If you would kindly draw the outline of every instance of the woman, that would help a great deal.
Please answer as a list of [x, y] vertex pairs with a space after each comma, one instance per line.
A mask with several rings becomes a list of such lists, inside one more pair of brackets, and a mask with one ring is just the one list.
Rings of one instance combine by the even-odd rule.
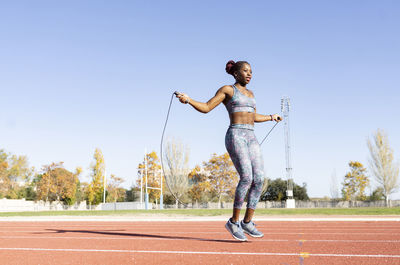
[[[204, 113], [208, 113], [222, 102], [226, 107], [229, 113], [230, 121], [230, 126], [226, 134], [225, 141], [225, 145], [234, 165], [240, 176], [240, 180], [236, 189], [235, 196], [233, 214], [225, 226], [235, 239], [242, 241], [248, 241], [244, 233], [254, 237], [263, 237], [263, 233], [257, 230], [252, 220], [256, 206], [259, 200], [261, 194], [264, 177], [263, 161], [260, 146], [254, 134], [254, 122], [276, 121], [280, 121], [281, 117], [277, 114], [269, 115], [263, 115], [256, 113], [256, 106], [253, 92], [247, 89], [247, 85], [250, 81], [252, 77], [252, 71], [249, 63], [242, 61], [235, 62], [231, 60], [226, 65], [226, 72], [235, 78], [235, 84], [223, 86], [216, 92], [215, 96], [206, 103], [199, 102], [192, 99], [187, 94], [178, 94], [177, 96], [182, 103], [189, 104], [198, 111]], [[243, 220], [239, 223], [240, 210], [244, 200], [248, 191], [247, 209]]]

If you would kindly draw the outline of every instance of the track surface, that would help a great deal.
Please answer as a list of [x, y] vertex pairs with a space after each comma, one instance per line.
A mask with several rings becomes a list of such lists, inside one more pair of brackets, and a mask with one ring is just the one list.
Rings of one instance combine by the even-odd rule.
[[279, 264], [283, 265], [302, 264], [400, 264], [400, 222], [384, 221], [358, 221], [346, 222], [342, 221], [326, 222], [320, 221], [278, 222], [258, 221], [258, 228], [265, 233], [265, 237], [260, 239], [249, 238], [249, 242], [236, 242], [224, 228], [224, 222], [219, 221], [195, 222], [191, 221], [143, 222], [58, 222], [0, 222], [0, 264]]

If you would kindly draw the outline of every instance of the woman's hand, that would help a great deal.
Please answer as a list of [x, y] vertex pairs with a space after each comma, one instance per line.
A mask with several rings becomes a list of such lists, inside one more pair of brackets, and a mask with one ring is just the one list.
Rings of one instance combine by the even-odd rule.
[[183, 93], [180, 93], [175, 96], [181, 101], [179, 102], [186, 104], [190, 102], [190, 97], [187, 95]]
[[271, 115], [273, 121], [279, 122], [282, 121], [282, 117], [281, 116], [277, 114], [272, 114], [274, 115]]

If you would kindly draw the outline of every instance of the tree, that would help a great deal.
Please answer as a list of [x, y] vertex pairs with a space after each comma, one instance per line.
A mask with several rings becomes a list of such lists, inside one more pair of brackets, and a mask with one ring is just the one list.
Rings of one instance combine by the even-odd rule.
[[77, 203], [81, 203], [82, 201], [86, 200], [85, 195], [85, 184], [87, 184], [88, 183], [83, 183], [78, 179], [77, 185], [76, 188], [76, 192], [75, 199]]
[[53, 171], [57, 168], [62, 167], [63, 162], [57, 163], [52, 162], [54, 163], [51, 164], [42, 166], [42, 174], [38, 175], [37, 178], [36, 182], [37, 198], [39, 200], [48, 201], [52, 202], [57, 200], [57, 194], [54, 192], [56, 188], [54, 187], [55, 183]]
[[91, 204], [96, 205], [102, 202], [102, 200], [104, 189], [105, 167], [104, 158], [102, 153], [100, 149], [96, 147], [94, 155], [94, 163], [92, 163], [91, 168], [92, 172], [91, 173], [92, 180], [89, 185], [87, 189], [87, 198], [90, 206]]
[[272, 201], [280, 201], [285, 200], [287, 199], [286, 195], [287, 185], [287, 181], [280, 178], [270, 181], [266, 191], [264, 194], [262, 194], [261, 198], [264, 202], [265, 200]]
[[192, 202], [197, 202], [195, 203], [206, 201], [210, 198], [207, 196], [211, 186], [207, 176], [200, 166], [196, 166], [189, 174], [188, 176], [191, 187], [188, 192], [189, 197], [191, 198]]
[[26, 156], [19, 156], [10, 154], [0, 149], [0, 198], [5, 197], [12, 199], [16, 199], [20, 198], [24, 195], [24, 191], [28, 183], [27, 183], [34, 172], [34, 168], [30, 168], [29, 165], [28, 160]]
[[189, 148], [175, 138], [171, 138], [167, 140], [164, 156], [166, 162], [167, 168], [164, 168], [167, 185], [171, 192], [178, 200], [182, 201], [182, 199], [187, 192], [189, 188], [188, 177], [190, 170], [188, 166], [189, 156]]
[[384, 199], [385, 198], [384, 191], [382, 187], [379, 187], [375, 189], [369, 197], [368, 200], [371, 201], [379, 201]]
[[88, 196], [89, 194], [89, 190], [88, 192], [89, 187], [89, 183], [87, 182], [81, 182], [79, 181], [77, 185], [77, 191], [76, 196], [77, 202], [80, 202], [84, 200], [87, 202], [89, 202]]
[[368, 138], [367, 143], [369, 149], [371, 158], [370, 157], [369, 163], [370, 169], [378, 184], [382, 187], [386, 202], [387, 206], [389, 206], [389, 196], [396, 191], [399, 187], [399, 162], [395, 163], [394, 160], [393, 150], [390, 148], [388, 138], [386, 134], [383, 130], [378, 129], [374, 135], [372, 141]]
[[[145, 193], [146, 177], [146, 162], [147, 164], [147, 183], [148, 187], [157, 187], [157, 188], [161, 187], [161, 168], [160, 161], [155, 151], [151, 152], [152, 153], [147, 153], [143, 162], [138, 165], [138, 171], [139, 177], [137, 180], [137, 184], [140, 189], [142, 181], [143, 191]], [[148, 189], [149, 199], [150, 202], [154, 202], [160, 198], [160, 190]]]
[[119, 186], [125, 181], [123, 179], [115, 176], [116, 175], [111, 174], [110, 180], [108, 185], [107, 186], [107, 195], [106, 200], [107, 202], [111, 202], [124, 201], [125, 197], [125, 189]]
[[[268, 181], [268, 186], [266, 190], [261, 196], [261, 200], [264, 201], [286, 201], [287, 199], [286, 193], [287, 189], [287, 180], [284, 180], [280, 178], [277, 179]], [[308, 194], [307, 193], [306, 183], [305, 183], [301, 186], [295, 183], [293, 183], [293, 196], [295, 200], [309, 200]]]
[[52, 163], [52, 164], [43, 166], [42, 171], [44, 173], [37, 177], [36, 181], [37, 197], [38, 200], [51, 201], [49, 202], [57, 201], [61, 201], [67, 205], [71, 205], [75, 203], [76, 199], [76, 194], [78, 179], [77, 175], [63, 168], [63, 161], [58, 163]]
[[25, 186], [25, 188], [23, 198], [24, 198], [29, 201], [35, 201], [37, 200], [37, 196], [35, 188], [35, 185], [31, 182], [29, 185]]
[[294, 199], [298, 200], [305, 201], [309, 200], [309, 197], [307, 193], [307, 184], [305, 183], [303, 183], [302, 186], [298, 185], [299, 184], [294, 184], [293, 189], [293, 195]]
[[18, 183], [18, 181], [24, 181], [29, 179], [29, 178], [32, 174], [34, 170], [33, 168], [29, 168], [28, 158], [25, 156], [19, 156], [13, 155], [10, 157], [9, 168], [9, 177], [11, 181], [12, 184], [14, 185]]
[[8, 154], [4, 152], [5, 151], [0, 149], [0, 198], [1, 198], [5, 197], [9, 189], [10, 183], [10, 181], [8, 177], [8, 163], [7, 158], [8, 160]]
[[85, 188], [86, 188], [88, 184], [85, 182], [86, 183], [81, 183], [79, 179], [80, 176], [83, 170], [81, 167], [77, 167], [75, 171], [75, 176], [76, 176], [78, 181], [77, 181], [75, 197], [75, 202], [79, 203], [85, 200], [86, 200], [85, 195]]
[[365, 174], [366, 170], [363, 165], [359, 162], [355, 161], [349, 161], [350, 172], [345, 175], [343, 185], [342, 191], [343, 199], [347, 201], [352, 200], [366, 200], [365, 190], [369, 183], [369, 178]]
[[220, 204], [222, 195], [227, 194], [231, 192], [236, 188], [238, 181], [238, 175], [236, 170], [230, 158], [228, 153], [223, 154], [218, 156], [214, 153], [208, 162], [203, 162], [204, 170], [209, 174], [208, 178], [210, 183], [210, 189], [212, 193], [216, 195], [218, 199], [218, 203]]
[[140, 188], [136, 187], [131, 187], [130, 189], [126, 191], [126, 193], [125, 197], [126, 197], [125, 201], [129, 202], [138, 201], [136, 200], [140, 199]]

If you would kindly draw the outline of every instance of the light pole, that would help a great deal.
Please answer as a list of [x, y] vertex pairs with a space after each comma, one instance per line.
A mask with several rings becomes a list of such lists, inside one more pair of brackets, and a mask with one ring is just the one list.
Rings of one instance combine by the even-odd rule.
[[290, 133], [289, 119], [290, 103], [290, 98], [284, 96], [281, 100], [281, 110], [283, 115], [284, 127], [285, 145], [286, 167], [287, 190], [286, 192], [287, 198], [286, 204], [286, 208], [295, 208], [295, 201], [293, 197], [293, 184], [292, 173], [291, 156]]

